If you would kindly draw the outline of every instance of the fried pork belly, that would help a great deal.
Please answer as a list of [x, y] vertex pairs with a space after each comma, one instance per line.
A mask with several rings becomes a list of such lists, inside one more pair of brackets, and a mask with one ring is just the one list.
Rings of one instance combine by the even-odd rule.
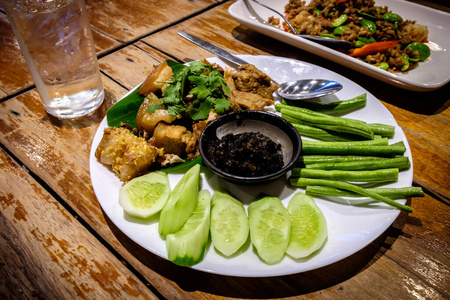
[[153, 112], [149, 112], [147, 109], [148, 105], [161, 103], [156, 100], [152, 99], [153, 98], [157, 99], [155, 94], [150, 93], [150, 97], [146, 97], [143, 102], [139, 108], [136, 119], [136, 127], [140, 133], [141, 132], [144, 131], [148, 133], [149, 136], [152, 136], [155, 128], [160, 121], [163, 121], [169, 124], [173, 122], [178, 117], [170, 115], [166, 108], [162, 108], [157, 110]]
[[140, 95], [145, 96], [151, 93], [154, 93], [158, 95], [162, 95], [162, 94], [165, 89], [170, 84], [166, 83], [162, 83], [162, 81], [170, 81], [173, 74], [172, 69], [168, 65], [166, 61], [164, 62], [154, 67], [154, 68], [148, 77], [144, 81], [141, 86], [138, 92]]
[[96, 150], [95, 155], [100, 162], [107, 165], [111, 165], [113, 170], [118, 178], [122, 181], [125, 182], [144, 173], [155, 161], [158, 157], [164, 154], [164, 151], [148, 144], [147, 140], [136, 136], [127, 129], [123, 128], [117, 128], [109, 127], [104, 129], [104, 134]]
[[186, 153], [193, 153], [196, 149], [197, 141], [193, 133], [187, 130], [186, 127], [178, 125], [170, 125], [160, 121], [154, 131], [153, 138], [153, 143], [156, 147], [164, 149], [165, 153], [171, 153], [180, 156]]
[[158, 163], [163, 167], [169, 167], [167, 166], [177, 165], [186, 161], [178, 156], [179, 155], [172, 154], [166, 153], [168, 154], [165, 154], [158, 159]]

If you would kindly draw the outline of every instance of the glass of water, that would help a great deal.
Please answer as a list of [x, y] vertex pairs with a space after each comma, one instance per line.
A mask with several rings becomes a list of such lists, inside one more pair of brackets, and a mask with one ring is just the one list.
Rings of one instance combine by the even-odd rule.
[[102, 104], [104, 97], [104, 91], [84, 0], [0, 0], [7, 14], [31, 73], [47, 113], [58, 118], [74, 118], [84, 116], [93, 112]]

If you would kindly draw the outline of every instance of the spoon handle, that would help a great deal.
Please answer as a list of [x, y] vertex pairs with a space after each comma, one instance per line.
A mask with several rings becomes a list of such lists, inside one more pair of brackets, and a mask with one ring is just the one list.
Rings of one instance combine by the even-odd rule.
[[245, 64], [249, 64], [246, 61], [220, 48], [201, 39], [191, 35], [183, 31], [179, 31], [178, 34], [188, 40], [197, 45], [221, 58], [222, 58], [239, 66]]

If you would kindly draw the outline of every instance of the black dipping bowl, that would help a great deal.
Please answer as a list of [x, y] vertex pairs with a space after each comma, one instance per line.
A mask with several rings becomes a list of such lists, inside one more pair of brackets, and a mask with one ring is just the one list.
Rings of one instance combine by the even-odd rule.
[[[302, 144], [301, 138], [298, 132], [288, 121], [273, 113], [261, 111], [248, 110], [234, 112], [221, 116], [208, 124], [201, 134], [199, 141], [199, 149], [203, 162], [218, 176], [230, 182], [242, 185], [254, 185], [263, 184], [274, 180], [286, 174], [293, 166], [298, 159], [301, 152]], [[281, 150], [283, 157], [284, 166], [279, 170], [274, 173], [260, 176], [250, 177], [241, 176], [227, 173], [215, 166], [208, 158], [208, 149], [211, 142], [221, 138], [229, 133], [236, 134], [250, 132], [260, 133], [268, 137], [275, 142], [281, 145]]]

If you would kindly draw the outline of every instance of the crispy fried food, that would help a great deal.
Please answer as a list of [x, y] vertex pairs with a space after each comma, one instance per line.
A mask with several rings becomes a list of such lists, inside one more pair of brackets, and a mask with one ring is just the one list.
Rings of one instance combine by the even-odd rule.
[[104, 134], [96, 150], [95, 155], [100, 162], [107, 165], [111, 165], [114, 172], [120, 180], [125, 182], [144, 173], [154, 163], [158, 156], [164, 155], [164, 151], [148, 144], [147, 140], [136, 136], [127, 129], [123, 128], [117, 128], [109, 127], [104, 129]]
[[181, 156], [186, 153], [193, 153], [196, 149], [197, 141], [193, 133], [187, 130], [184, 126], [176, 125], [170, 125], [160, 121], [154, 131], [153, 138], [154, 139], [153, 143], [156, 147], [164, 149], [165, 153], [170, 153]]
[[141, 86], [138, 92], [140, 95], [145, 96], [151, 93], [154, 93], [160, 96], [162, 93], [169, 84], [158, 82], [161, 81], [170, 81], [173, 74], [172, 69], [168, 65], [166, 61], [165, 61], [159, 65], [155, 66], [151, 73], [145, 80]]
[[246, 64], [239, 66], [238, 71], [232, 74], [233, 81], [235, 86], [238, 91], [255, 93], [263, 97], [268, 99], [273, 100], [273, 94], [279, 86], [272, 82], [270, 77], [266, 74], [261, 71], [251, 64]]
[[174, 154], [166, 153], [158, 159], [158, 162], [162, 167], [166, 167], [179, 164], [185, 162], [185, 160]]
[[150, 97], [146, 97], [140, 107], [137, 114], [136, 121], [136, 127], [140, 133], [141, 132], [144, 131], [148, 133], [149, 136], [152, 136], [155, 128], [160, 121], [163, 121], [169, 124], [173, 122], [177, 117], [170, 115], [166, 108], [162, 108], [157, 110], [153, 112], [149, 112], [147, 109], [148, 105], [161, 103], [156, 100], [150, 98], [158, 98], [152, 93], [149, 94]]

